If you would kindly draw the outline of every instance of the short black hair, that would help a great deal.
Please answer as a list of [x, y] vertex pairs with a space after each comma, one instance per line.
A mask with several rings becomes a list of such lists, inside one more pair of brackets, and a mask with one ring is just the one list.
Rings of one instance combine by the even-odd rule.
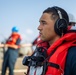
[[57, 6], [52, 6], [54, 7], [49, 7], [43, 11], [43, 13], [47, 13], [52, 14], [52, 18], [54, 16], [53, 20], [54, 19], [60, 18], [59, 17], [59, 15], [56, 9], [54, 8], [56, 8], [61, 12], [62, 18], [66, 20], [68, 26], [69, 22], [69, 18], [67, 12], [63, 9]]

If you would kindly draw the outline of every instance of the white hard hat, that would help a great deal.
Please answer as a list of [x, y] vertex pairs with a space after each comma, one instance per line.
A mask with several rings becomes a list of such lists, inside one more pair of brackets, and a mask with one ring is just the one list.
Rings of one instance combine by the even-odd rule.
[[76, 23], [76, 19], [75, 19], [74, 15], [69, 13], [68, 15], [69, 17], [69, 22], [71, 22]]

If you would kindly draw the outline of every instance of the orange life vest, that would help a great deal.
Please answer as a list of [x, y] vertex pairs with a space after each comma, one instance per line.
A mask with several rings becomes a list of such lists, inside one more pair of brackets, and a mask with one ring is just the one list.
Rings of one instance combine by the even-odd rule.
[[[50, 56], [50, 59], [49, 57], [48, 63], [49, 63], [47, 67], [46, 74], [44, 75], [64, 75], [64, 71], [66, 59], [67, 53], [69, 48], [73, 46], [76, 46], [76, 42], [75, 44], [76, 40], [76, 33], [68, 33], [66, 34], [52, 45], [51, 45], [47, 51], [48, 56]], [[53, 50], [55, 50], [56, 48], [56, 50], [52, 55], [51, 57], [50, 54]], [[66, 42], [65, 43], [65, 41], [66, 41]]]
[[21, 38], [20, 34], [16, 33], [14, 34], [13, 32], [10, 37], [7, 39], [6, 44], [17, 45], [18, 45], [18, 39], [22, 40], [21, 39]]

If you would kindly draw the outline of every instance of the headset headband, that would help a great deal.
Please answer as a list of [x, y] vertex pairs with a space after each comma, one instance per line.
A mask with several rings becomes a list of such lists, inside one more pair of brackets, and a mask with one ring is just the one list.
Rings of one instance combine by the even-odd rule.
[[62, 19], [62, 15], [61, 12], [58, 7], [55, 6], [54, 8], [57, 12], [59, 16], [60, 19]]

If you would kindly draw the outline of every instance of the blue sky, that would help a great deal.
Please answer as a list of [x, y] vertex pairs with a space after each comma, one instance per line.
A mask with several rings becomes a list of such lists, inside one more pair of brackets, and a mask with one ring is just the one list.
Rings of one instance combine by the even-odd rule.
[[11, 28], [14, 26], [18, 26], [19, 30], [20, 30], [19, 32], [21, 35], [23, 40], [21, 40], [25, 43], [28, 42], [32, 42], [36, 37], [38, 35], [38, 31], [37, 28], [39, 24], [39, 19], [43, 11], [47, 8], [53, 6], [59, 6], [63, 8], [69, 13], [72, 13], [76, 18], [76, 0], [0, 0], [0, 41], [2, 41], [6, 38], [8, 38], [8, 37], [11, 33]]

